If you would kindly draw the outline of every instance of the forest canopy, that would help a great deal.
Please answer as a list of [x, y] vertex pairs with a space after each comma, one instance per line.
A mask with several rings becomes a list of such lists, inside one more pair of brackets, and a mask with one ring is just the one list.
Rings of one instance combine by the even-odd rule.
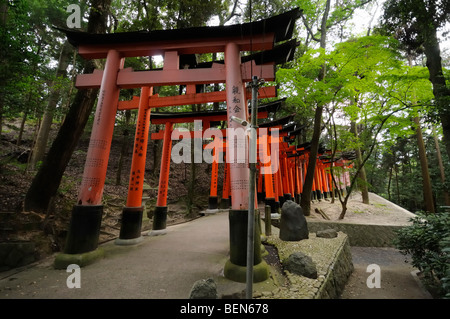
[[[285, 108], [277, 113], [279, 117], [295, 113], [294, 121], [305, 128], [295, 142], [299, 144], [310, 142], [316, 154], [320, 148], [332, 150], [335, 157], [344, 152], [357, 152], [352, 171], [352, 188], [376, 193], [411, 211], [438, 211], [440, 206], [450, 206], [448, 175], [450, 171], [450, 62], [449, 27], [450, 7], [447, 1], [405, 0], [265, 0], [255, 1], [233, 0], [145, 0], [139, 1], [93, 0], [78, 2], [80, 25], [79, 30], [94, 33], [110, 33], [145, 30], [157, 30], [243, 23], [266, 18], [298, 7], [303, 11], [294, 31], [298, 44], [294, 60], [277, 66], [278, 98], [287, 98]], [[33, 184], [22, 192], [27, 193], [25, 206], [32, 210], [46, 210], [61, 185], [65, 169], [82, 134], [90, 129], [97, 91], [93, 90], [78, 91], [73, 85], [76, 74], [89, 73], [95, 68], [102, 68], [104, 60], [84, 61], [57, 28], [68, 28], [68, 22], [77, 18], [69, 0], [0, 0], [0, 132], [2, 141], [28, 148], [25, 173], [33, 177]], [[127, 58], [125, 67], [141, 70], [161, 67], [161, 57]], [[117, 136], [133, 128], [136, 118], [135, 111], [119, 111], [116, 118]], [[210, 103], [201, 105], [166, 108], [170, 111], [214, 110], [226, 108], [225, 103]], [[160, 96], [177, 95], [183, 87], [158, 87]], [[221, 53], [198, 55], [197, 60], [202, 63], [223, 59]], [[138, 90], [121, 90], [120, 100], [129, 100]], [[18, 159], [2, 153], [1, 166]], [[25, 127], [31, 127], [34, 135], [24, 138]], [[204, 90], [218, 90], [220, 85], [209, 85]], [[345, 212], [346, 197], [342, 193], [343, 217]], [[308, 211], [309, 207], [304, 201], [301, 206]], [[42, 185], [45, 178], [45, 195]]]

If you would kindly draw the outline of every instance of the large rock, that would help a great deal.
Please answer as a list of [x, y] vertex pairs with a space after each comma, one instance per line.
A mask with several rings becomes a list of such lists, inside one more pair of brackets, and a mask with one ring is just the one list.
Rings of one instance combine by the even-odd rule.
[[286, 241], [297, 241], [309, 238], [309, 233], [305, 216], [303, 214], [302, 208], [297, 204], [291, 200], [287, 200], [282, 207], [282, 211], [280, 221], [280, 226], [279, 239]]
[[217, 299], [217, 286], [214, 280], [210, 278], [205, 280], [206, 279], [196, 281], [193, 286], [190, 293], [190, 299]]
[[318, 277], [316, 266], [311, 257], [306, 255], [301, 252], [293, 252], [288, 258], [283, 261], [283, 265], [285, 269], [294, 274], [300, 275], [308, 278], [315, 279]]

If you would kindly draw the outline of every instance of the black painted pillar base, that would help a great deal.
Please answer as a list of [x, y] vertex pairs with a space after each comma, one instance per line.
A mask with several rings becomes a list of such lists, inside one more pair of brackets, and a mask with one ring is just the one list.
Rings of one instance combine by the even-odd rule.
[[[166, 206], [156, 206], [153, 212], [153, 215], [152, 230], [147, 233], [148, 236], [154, 236], [165, 235], [167, 232], [166, 227], [167, 217], [168, 207]], [[149, 217], [150, 219], [150, 215], [149, 213]]]
[[275, 206], [277, 214], [278, 213], [280, 212], [281, 206], [280, 201], [275, 201]]
[[[248, 216], [248, 210], [230, 210], [229, 215], [230, 247], [230, 258], [225, 265], [224, 272], [225, 277], [231, 280], [239, 282], [246, 282], [247, 249], [247, 238]], [[257, 215], [255, 212], [254, 242], [253, 281], [258, 282], [266, 280], [269, 275], [269, 269], [267, 264], [262, 260], [261, 253], [261, 239], [260, 228], [258, 225]]]
[[64, 253], [69, 254], [79, 254], [89, 252], [94, 250], [97, 248], [103, 211], [103, 205], [87, 206], [75, 205], [73, 208], [68, 232], [66, 242], [64, 249]]
[[216, 196], [209, 196], [208, 203], [208, 209], [218, 209], [218, 197]]
[[71, 264], [76, 264], [81, 267], [85, 266], [94, 262], [98, 259], [103, 257], [104, 254], [102, 250], [98, 248], [98, 245], [103, 209], [102, 205], [89, 206], [75, 205], [72, 210], [71, 218], [65, 246], [63, 252], [56, 256], [54, 262], [54, 267], [58, 269], [64, 269]]
[[137, 243], [136, 239], [142, 238], [141, 233], [143, 213], [144, 207], [124, 207], [122, 212], [121, 227], [120, 232], [119, 239], [115, 244], [132, 244]]
[[264, 200], [264, 193], [260, 192], [257, 192], [257, 199], [258, 203], [263, 202], [264, 202], [265, 198]]
[[230, 198], [222, 198], [220, 202], [220, 209], [230, 209], [231, 205], [231, 201]]
[[284, 196], [279, 196], [279, 201], [281, 209], [283, 205], [286, 200], [285, 200]]
[[166, 229], [167, 216], [168, 208], [167, 206], [161, 207], [160, 206], [156, 206], [154, 211], [153, 218], [153, 222], [152, 229], [155, 230], [161, 230]]
[[285, 193], [284, 196], [284, 200], [287, 201], [288, 200], [292, 200], [292, 195], [289, 193]]
[[319, 200], [323, 199], [322, 198], [322, 192], [320, 190], [316, 190], [317, 198]]
[[276, 203], [274, 198], [266, 198], [265, 201], [265, 205], [267, 205], [271, 207], [271, 214], [275, 214], [279, 212], [278, 211]]

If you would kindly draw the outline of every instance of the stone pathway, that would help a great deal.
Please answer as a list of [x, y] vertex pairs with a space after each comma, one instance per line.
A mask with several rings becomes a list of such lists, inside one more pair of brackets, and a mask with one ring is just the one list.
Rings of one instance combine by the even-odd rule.
[[[431, 295], [424, 289], [415, 274], [416, 269], [410, 263], [406, 263], [407, 257], [403, 255], [395, 248], [377, 247], [351, 247], [352, 257], [354, 267], [354, 271], [350, 277], [340, 299], [432, 299]], [[378, 265], [380, 276], [380, 287], [369, 288], [367, 284], [375, 286], [376, 282], [375, 276], [376, 266], [368, 269], [369, 265]]]

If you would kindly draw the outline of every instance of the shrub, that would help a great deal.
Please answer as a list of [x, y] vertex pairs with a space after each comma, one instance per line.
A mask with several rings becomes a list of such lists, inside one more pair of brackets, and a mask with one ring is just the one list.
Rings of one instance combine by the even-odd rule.
[[415, 217], [411, 219], [412, 225], [403, 228], [397, 232], [397, 237], [394, 243], [397, 248], [405, 255], [410, 255], [412, 261], [412, 265], [421, 271], [424, 277], [424, 283], [436, 291], [437, 297], [450, 298], [450, 213], [445, 212], [437, 214], [426, 214], [420, 213]]

